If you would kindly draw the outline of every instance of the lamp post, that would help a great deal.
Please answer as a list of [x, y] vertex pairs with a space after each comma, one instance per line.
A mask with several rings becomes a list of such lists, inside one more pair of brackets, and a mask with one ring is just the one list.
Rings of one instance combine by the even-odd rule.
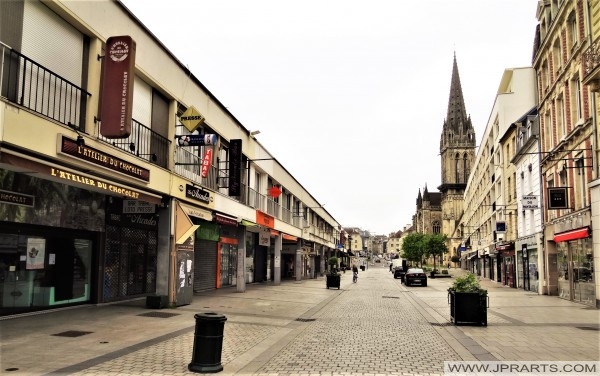
[[[349, 255], [352, 251], [351, 252], [352, 238], [350, 234], [348, 237], [349, 246], [348, 244], [348, 256], [350, 256]], [[349, 261], [349, 257], [348, 257], [348, 261]]]

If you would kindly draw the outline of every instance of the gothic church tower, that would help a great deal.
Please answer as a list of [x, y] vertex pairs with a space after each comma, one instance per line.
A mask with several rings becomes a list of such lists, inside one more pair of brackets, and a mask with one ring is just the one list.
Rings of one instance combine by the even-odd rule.
[[438, 188], [442, 195], [441, 201], [442, 221], [442, 233], [447, 235], [449, 239], [449, 255], [455, 255], [462, 239], [455, 231], [463, 213], [463, 203], [467, 182], [475, 161], [476, 147], [475, 132], [469, 115], [467, 115], [457, 65], [456, 54], [454, 54], [450, 93], [448, 105], [447, 116], [444, 122], [440, 143], [441, 167], [441, 184]]

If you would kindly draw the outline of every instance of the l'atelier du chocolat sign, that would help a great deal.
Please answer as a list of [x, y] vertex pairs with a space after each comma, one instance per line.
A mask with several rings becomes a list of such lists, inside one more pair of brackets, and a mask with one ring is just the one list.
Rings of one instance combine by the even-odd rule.
[[64, 136], [62, 136], [61, 143], [61, 153], [69, 155], [74, 157], [106, 168], [144, 181], [149, 183], [150, 175], [150, 170], [138, 166], [123, 160], [104, 153], [96, 149], [86, 146], [78, 146], [75, 141]]

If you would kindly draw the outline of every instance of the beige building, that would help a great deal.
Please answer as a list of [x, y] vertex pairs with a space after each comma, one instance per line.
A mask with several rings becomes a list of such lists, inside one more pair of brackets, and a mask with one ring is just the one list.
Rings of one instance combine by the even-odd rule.
[[597, 229], [591, 229], [599, 224], [591, 218], [598, 218], [597, 193], [592, 195], [591, 191], [597, 189], [598, 169], [598, 107], [596, 101], [596, 93], [599, 89], [598, 56], [598, 40], [600, 33], [600, 5], [599, 1], [570, 0], [560, 1], [539, 1], [537, 12], [539, 24], [534, 53], [534, 66], [536, 70], [539, 107], [542, 190], [547, 198], [544, 209], [544, 244], [548, 294], [596, 307], [600, 306], [600, 296], [598, 287], [600, 256], [597, 246]]
[[515, 176], [516, 172], [515, 166], [511, 162], [517, 151], [515, 122], [535, 107], [535, 74], [533, 68], [514, 68], [505, 70], [501, 78], [493, 107], [477, 153], [472, 173], [469, 178], [464, 197], [464, 213], [459, 228], [462, 239], [461, 248], [462, 266], [477, 274], [497, 281], [511, 287], [517, 287], [515, 252], [515, 242], [517, 238], [517, 206]]
[[0, 233], [2, 276], [0, 283], [0, 316], [80, 304], [95, 304], [138, 298], [159, 298], [159, 304], [180, 305], [191, 303], [193, 292], [230, 286], [244, 292], [247, 283], [268, 281], [278, 284], [282, 278], [311, 278], [324, 269], [325, 259], [336, 252], [341, 239], [341, 224], [254, 138], [255, 133], [245, 127], [168, 49], [118, 1], [13, 1], [0, 1], [0, 50], [3, 54], [0, 75]]

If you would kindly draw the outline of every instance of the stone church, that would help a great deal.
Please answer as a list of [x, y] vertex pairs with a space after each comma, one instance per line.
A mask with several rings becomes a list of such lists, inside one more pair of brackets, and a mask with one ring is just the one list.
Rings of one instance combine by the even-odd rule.
[[462, 236], [459, 232], [457, 227], [463, 214], [463, 201], [468, 179], [475, 161], [476, 149], [476, 139], [470, 116], [467, 115], [460, 80], [456, 58], [454, 54], [450, 91], [447, 114], [443, 126], [440, 143], [441, 169], [441, 184], [438, 188], [439, 192], [429, 192], [426, 185], [422, 196], [420, 188], [417, 199], [417, 211], [413, 218], [413, 231], [431, 234], [438, 233], [446, 234], [448, 238], [449, 256], [456, 254], [462, 240]]

